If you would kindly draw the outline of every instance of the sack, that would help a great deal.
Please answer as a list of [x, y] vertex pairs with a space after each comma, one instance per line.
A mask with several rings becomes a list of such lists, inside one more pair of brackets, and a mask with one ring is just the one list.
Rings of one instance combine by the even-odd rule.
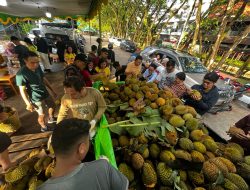
[[73, 65], [69, 65], [64, 69], [64, 73], [65, 79], [66, 80], [70, 77], [75, 76], [73, 77], [78, 77], [79, 79], [79, 80], [83, 81], [83, 77], [80, 71], [77, 67], [76, 65], [72, 64]]

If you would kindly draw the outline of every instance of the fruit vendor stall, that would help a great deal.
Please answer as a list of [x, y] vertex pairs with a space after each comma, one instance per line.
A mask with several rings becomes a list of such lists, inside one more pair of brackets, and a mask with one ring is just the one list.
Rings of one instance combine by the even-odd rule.
[[153, 83], [140, 82], [135, 79], [129, 79], [123, 84], [105, 83], [99, 87], [105, 99], [108, 106], [105, 115], [109, 124], [110, 125], [102, 127], [108, 127], [111, 133], [113, 147], [118, 168], [130, 180], [130, 189], [174, 189], [187, 190], [191, 189], [200, 190], [238, 189], [245, 190], [249, 189], [250, 173], [250, 155], [246, 155], [243, 147], [235, 143], [229, 143], [223, 142], [212, 132], [205, 126], [194, 108], [184, 105], [180, 99], [173, 96], [172, 92], [159, 90], [157, 85]]

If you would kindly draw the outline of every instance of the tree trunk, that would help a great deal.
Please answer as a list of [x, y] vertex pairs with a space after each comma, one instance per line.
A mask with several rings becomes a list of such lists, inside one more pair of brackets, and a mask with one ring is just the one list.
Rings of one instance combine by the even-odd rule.
[[241, 35], [238, 35], [236, 39], [235, 39], [233, 44], [231, 46], [229, 50], [229, 51], [226, 52], [222, 57], [219, 63], [217, 64], [216, 69], [219, 69], [225, 61], [227, 59], [237, 46], [238, 45], [247, 37], [250, 32], [250, 24], [249, 27], [248, 25], [244, 31], [243, 31]]
[[202, 32], [200, 29], [199, 34], [199, 42], [200, 42], [199, 46], [199, 50], [200, 60], [202, 60], [202, 47], [203, 49], [202, 44], [202, 39], [203, 41], [202, 36]]
[[192, 42], [189, 52], [191, 54], [195, 53], [194, 52], [194, 49], [197, 41], [200, 29], [201, 19], [201, 14], [202, 4], [202, 0], [199, 0], [198, 7], [196, 15], [196, 26]]
[[235, 76], [236, 77], [240, 77], [244, 72], [244, 71], [248, 66], [249, 63], [250, 65], [250, 56], [249, 56], [246, 62], [240, 67]]
[[181, 35], [178, 42], [177, 46], [177, 50], [178, 49], [184, 36], [184, 34], [186, 30], [186, 28], [193, 12], [196, 4], [196, 0], [194, 0], [194, 2], [192, 8], [191, 8], [187, 18], [185, 22], [182, 30]]
[[208, 60], [207, 61], [207, 65], [209, 70], [211, 70], [216, 56], [220, 45], [224, 37], [224, 33], [228, 22], [232, 12], [235, 0], [229, 0], [229, 2], [227, 8], [226, 13], [223, 18], [220, 27], [220, 29], [217, 35], [217, 39], [216, 39], [215, 43], [212, 48], [212, 52]]

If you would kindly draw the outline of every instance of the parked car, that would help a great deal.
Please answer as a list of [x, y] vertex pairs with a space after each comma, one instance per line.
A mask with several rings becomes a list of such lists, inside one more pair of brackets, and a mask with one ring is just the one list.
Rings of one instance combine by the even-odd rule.
[[121, 38], [118, 38], [114, 40], [114, 45], [117, 45], [115, 46], [120, 47], [120, 44], [122, 40]]
[[129, 40], [122, 40], [120, 44], [120, 48], [126, 51], [131, 52], [133, 53], [136, 49], [136, 47], [135, 43]]
[[162, 54], [164, 58], [167, 58], [175, 62], [176, 66], [176, 69], [180, 71], [181, 72], [185, 72], [187, 76], [185, 82], [185, 84], [189, 87], [193, 86], [195, 84], [201, 84], [204, 76], [207, 71], [206, 67], [204, 67], [200, 60], [197, 58], [187, 53], [186, 53], [171, 49], [161, 48], [151, 46], [146, 48], [141, 52], [141, 56], [143, 57], [143, 61], [150, 63], [153, 61], [153, 56], [158, 53]]

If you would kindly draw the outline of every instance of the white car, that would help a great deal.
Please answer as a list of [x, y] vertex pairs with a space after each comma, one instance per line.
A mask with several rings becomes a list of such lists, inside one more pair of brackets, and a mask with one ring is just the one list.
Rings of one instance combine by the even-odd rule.
[[110, 37], [109, 39], [109, 43], [114, 43], [116, 41], [116, 37]]
[[115, 45], [119, 47], [120, 47], [120, 45], [122, 41], [122, 39], [118, 38], [114, 41], [114, 45]]

